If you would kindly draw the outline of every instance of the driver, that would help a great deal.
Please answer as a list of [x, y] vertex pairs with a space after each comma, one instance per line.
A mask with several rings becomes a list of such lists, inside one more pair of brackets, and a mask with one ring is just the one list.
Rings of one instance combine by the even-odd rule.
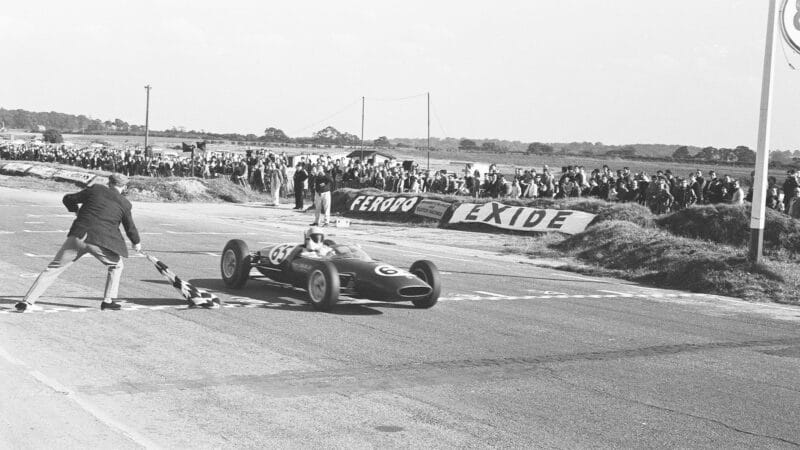
[[305, 248], [302, 256], [310, 256], [314, 255], [320, 257], [325, 256], [333, 250], [324, 243], [325, 235], [321, 228], [312, 225], [304, 234], [304, 244]]

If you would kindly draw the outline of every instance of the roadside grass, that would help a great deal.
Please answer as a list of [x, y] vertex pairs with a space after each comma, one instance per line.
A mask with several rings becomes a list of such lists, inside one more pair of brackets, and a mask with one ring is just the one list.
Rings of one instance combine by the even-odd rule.
[[68, 182], [57, 181], [50, 179], [43, 179], [36, 177], [5, 175], [0, 174], [0, 186], [18, 189], [40, 190], [62, 192], [76, 192], [81, 189], [76, 184]]
[[234, 183], [226, 178], [219, 178], [208, 180], [175, 177], [163, 178], [140, 177], [132, 177], [128, 186], [127, 196], [132, 200], [143, 201], [186, 202], [211, 202], [218, 201], [236, 203], [260, 201], [266, 202], [271, 200], [270, 196]]
[[790, 304], [800, 304], [800, 272], [795, 261], [780, 259], [766, 258], [762, 264], [754, 265], [748, 261], [746, 249], [712, 242], [676, 236], [664, 230], [642, 227], [630, 222], [620, 221], [608, 221], [589, 228], [582, 233], [562, 239], [554, 238], [544, 239], [540, 242], [541, 246], [513, 248], [512, 253], [523, 253], [533, 257], [552, 256], [554, 251], [561, 256], [570, 256], [589, 265], [578, 268], [568, 265], [564, 268], [597, 275], [612, 276], [662, 287], [736, 297], [752, 301], [771, 301]]
[[[750, 205], [736, 205], [720, 204], [718, 205], [705, 205], [688, 208], [656, 219], [658, 226], [676, 235], [736, 246], [745, 246], [749, 244], [750, 232], [749, 227]], [[764, 243], [765, 251], [772, 255], [781, 256], [795, 256], [800, 255], [800, 220], [767, 208], [764, 237]]]

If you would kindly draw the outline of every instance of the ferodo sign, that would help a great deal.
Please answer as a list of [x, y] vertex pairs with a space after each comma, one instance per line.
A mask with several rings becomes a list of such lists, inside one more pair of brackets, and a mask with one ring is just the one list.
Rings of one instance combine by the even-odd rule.
[[577, 211], [565, 210], [538, 209], [527, 207], [520, 207], [504, 205], [496, 202], [482, 204], [465, 203], [458, 206], [449, 221], [450, 224], [463, 223], [480, 223], [499, 228], [518, 231], [556, 231], [568, 234], [573, 234], [583, 231], [594, 218], [594, 214]]
[[421, 199], [421, 197], [415, 196], [386, 196], [364, 195], [359, 195], [350, 203], [349, 211], [354, 212], [388, 213], [391, 214], [406, 214], [411, 212]]

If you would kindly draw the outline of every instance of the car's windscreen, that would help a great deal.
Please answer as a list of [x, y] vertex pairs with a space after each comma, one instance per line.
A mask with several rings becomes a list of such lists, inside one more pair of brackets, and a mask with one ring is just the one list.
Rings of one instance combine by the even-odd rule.
[[337, 244], [332, 247], [333, 251], [330, 255], [330, 259], [355, 259], [370, 260], [371, 258], [360, 248], [354, 245]]

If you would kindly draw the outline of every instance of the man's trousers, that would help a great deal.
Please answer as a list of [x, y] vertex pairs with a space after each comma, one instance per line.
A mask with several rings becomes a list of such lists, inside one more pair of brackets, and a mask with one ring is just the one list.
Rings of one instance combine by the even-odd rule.
[[[321, 193], [317, 193], [315, 197], [315, 222], [318, 224], [328, 224], [330, 221], [330, 214], [331, 192], [323, 192]], [[324, 213], [324, 222], [320, 222], [320, 215]]]
[[114, 299], [118, 296], [119, 284], [123, 268], [122, 258], [114, 252], [99, 246], [85, 242], [86, 236], [80, 238], [69, 236], [54, 258], [42, 273], [37, 278], [23, 299], [26, 303], [33, 304], [61, 274], [68, 267], [87, 253], [92, 255], [107, 267], [107, 277], [104, 295], [104, 299]]

